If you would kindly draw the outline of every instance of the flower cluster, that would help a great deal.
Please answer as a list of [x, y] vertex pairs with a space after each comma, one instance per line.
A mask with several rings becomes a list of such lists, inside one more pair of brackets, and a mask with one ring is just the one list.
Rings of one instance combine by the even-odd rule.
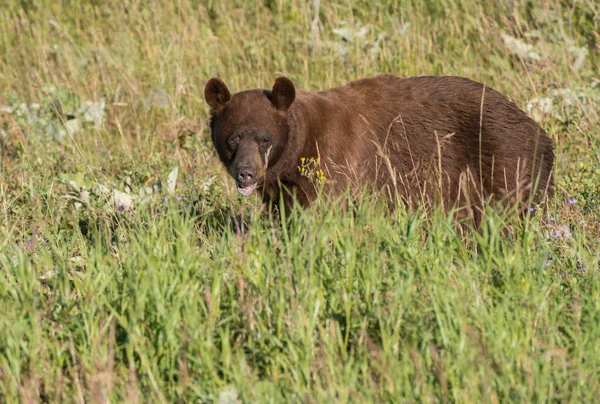
[[317, 179], [323, 182], [325, 182], [327, 179], [322, 170], [318, 170], [314, 173], [316, 173]]
[[320, 157], [312, 158], [300, 157], [300, 165], [297, 167], [301, 175], [311, 179], [315, 179], [319, 183], [324, 183], [327, 179], [327, 178], [323, 170], [318, 169], [320, 162]]

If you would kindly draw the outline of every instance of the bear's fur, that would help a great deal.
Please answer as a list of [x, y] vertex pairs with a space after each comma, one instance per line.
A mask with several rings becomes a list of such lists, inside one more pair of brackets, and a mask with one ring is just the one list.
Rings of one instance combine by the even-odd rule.
[[386, 74], [354, 81], [342, 86], [319, 92], [297, 91], [291, 81], [284, 77], [277, 78], [271, 91], [258, 89], [239, 92], [232, 96], [224, 83], [218, 78], [209, 79], [205, 89], [205, 98], [211, 108], [212, 139], [220, 158], [236, 181], [239, 191], [246, 196], [257, 189], [267, 201], [276, 201], [281, 194], [289, 204], [292, 194], [305, 206], [317, 196], [314, 181], [299, 173], [301, 158], [319, 158], [319, 167], [327, 178], [324, 188], [337, 194], [348, 186], [358, 190], [363, 184], [373, 185], [390, 196], [400, 195], [406, 204], [439, 200], [448, 207], [459, 206], [478, 217], [477, 209], [487, 201], [500, 200], [526, 204], [553, 190], [552, 172], [554, 156], [552, 143], [546, 132], [513, 103], [497, 91], [469, 79], [457, 77], [427, 77], [401, 78]]

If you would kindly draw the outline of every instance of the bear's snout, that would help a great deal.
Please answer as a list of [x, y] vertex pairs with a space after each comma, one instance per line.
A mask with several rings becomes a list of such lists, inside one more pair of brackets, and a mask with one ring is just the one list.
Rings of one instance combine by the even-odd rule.
[[245, 186], [250, 185], [256, 182], [256, 168], [249, 166], [244, 166], [236, 168], [237, 173], [236, 178], [240, 186], [244, 187]]
[[261, 159], [259, 149], [257, 143], [252, 139], [245, 139], [239, 143], [236, 149], [234, 158], [230, 165], [229, 171], [232, 177], [235, 179], [238, 190], [242, 195], [247, 196], [251, 194], [262, 182], [265, 173], [264, 164]]
[[249, 166], [241, 166], [236, 169], [236, 175], [235, 177], [237, 185], [237, 190], [243, 195], [247, 197], [256, 189], [258, 185], [257, 180], [257, 172], [255, 167]]

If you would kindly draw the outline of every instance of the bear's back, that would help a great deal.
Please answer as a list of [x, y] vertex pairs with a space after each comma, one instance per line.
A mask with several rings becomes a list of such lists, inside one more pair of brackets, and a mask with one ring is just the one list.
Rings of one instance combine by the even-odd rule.
[[[541, 188], [552, 187], [551, 174], [554, 156], [552, 142], [543, 129], [512, 102], [495, 90], [480, 83], [461, 77], [425, 77], [403, 78], [385, 74], [359, 80], [319, 93], [324, 97], [340, 105], [340, 109], [345, 109], [348, 122], [353, 122], [353, 134], [347, 140], [349, 144], [356, 144], [358, 138], [363, 146], [363, 154], [353, 160], [366, 162], [360, 171], [367, 178], [381, 172], [381, 167], [376, 166], [374, 154], [385, 153], [396, 176], [423, 171], [432, 172], [431, 168], [442, 169], [448, 188], [445, 192], [447, 199], [458, 199], [461, 178], [469, 171], [476, 188], [497, 199], [502, 198], [514, 191], [522, 192], [538, 181]], [[417, 182], [430, 181], [420, 174]]]

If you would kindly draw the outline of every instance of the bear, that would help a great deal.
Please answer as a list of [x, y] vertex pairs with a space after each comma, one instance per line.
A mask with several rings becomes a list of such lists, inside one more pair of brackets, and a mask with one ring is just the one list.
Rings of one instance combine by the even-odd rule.
[[356, 191], [365, 185], [385, 194], [393, 204], [400, 200], [407, 205], [439, 202], [477, 220], [486, 202], [518, 203], [524, 209], [552, 193], [554, 154], [552, 141], [545, 131], [524, 112], [499, 92], [471, 79], [452, 76], [427, 76], [403, 78], [389, 74], [381, 74], [322, 91], [299, 91], [288, 77], [277, 77], [271, 90], [253, 89], [232, 94], [220, 78], [211, 78], [205, 85], [205, 99], [210, 108], [210, 129], [213, 143], [219, 157], [235, 181], [239, 192], [246, 197], [256, 191], [261, 193], [265, 202], [290, 204], [294, 201], [308, 207], [320, 193], [315, 181], [301, 169], [305, 158], [317, 163], [325, 192], [339, 195], [348, 187]]

